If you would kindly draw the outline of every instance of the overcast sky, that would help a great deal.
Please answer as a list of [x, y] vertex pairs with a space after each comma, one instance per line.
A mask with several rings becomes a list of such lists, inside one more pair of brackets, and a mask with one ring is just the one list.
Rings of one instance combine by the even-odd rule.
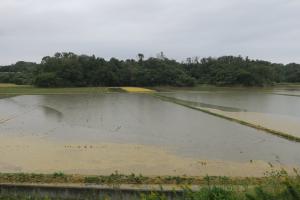
[[56, 52], [74, 52], [80, 54], [94, 54], [99, 57], [135, 58], [137, 53], [144, 53], [146, 57], [153, 56], [162, 51], [169, 57], [180, 61], [190, 56], [207, 57], [205, 56], [238, 55], [284, 63], [293, 62], [300, 62], [300, 0], [0, 0], [0, 64], [10, 64], [19, 60], [40, 62], [41, 58], [46, 55], [52, 55]]

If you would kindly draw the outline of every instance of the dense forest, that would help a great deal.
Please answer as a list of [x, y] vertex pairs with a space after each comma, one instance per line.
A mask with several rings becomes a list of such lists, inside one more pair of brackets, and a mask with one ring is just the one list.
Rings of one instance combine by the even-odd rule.
[[77, 55], [73, 53], [56, 53], [53, 57], [48, 56], [43, 58], [40, 64], [21, 61], [9, 66], [0, 66], [0, 82], [5, 83], [30, 84], [41, 87], [68, 87], [99, 86], [192, 86], [196, 84], [210, 84], [222, 86], [234, 85], [253, 86], [259, 86], [270, 85], [276, 83], [287, 82], [291, 83], [300, 82], [300, 64], [291, 63], [286, 65], [273, 63], [259, 60], [253, 60], [239, 56], [225, 56], [217, 58], [205, 58], [201, 59], [195, 58], [189, 58], [184, 62], [180, 62], [166, 58], [162, 52], [155, 58], [144, 59], [144, 54], [138, 54], [137, 59], [120, 60], [113, 58], [107, 60], [93, 56], [81, 55]]

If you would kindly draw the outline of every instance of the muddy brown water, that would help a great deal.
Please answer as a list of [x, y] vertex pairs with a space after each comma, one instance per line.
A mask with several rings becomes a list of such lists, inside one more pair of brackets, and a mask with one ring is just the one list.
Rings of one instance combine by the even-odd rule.
[[[219, 160], [249, 162], [249, 160], [261, 160], [274, 163], [300, 165], [300, 144], [273, 136], [261, 131], [171, 103], [165, 102], [146, 94], [134, 94], [118, 93], [116, 94], [81, 95], [33, 95], [9, 97], [0, 99], [0, 136], [21, 138], [27, 136], [42, 138], [55, 143], [81, 143], [85, 144], [96, 143], [116, 143], [133, 144], [157, 146], [172, 152], [177, 155], [184, 157], [206, 160]], [[231, 104], [227, 93], [217, 94], [213, 99], [211, 94], [179, 93], [169, 95], [192, 100], [201, 100], [201, 102], [245, 109], [253, 108], [273, 111], [273, 107], [278, 108], [277, 113], [289, 113], [296, 116], [298, 107], [290, 102], [299, 103], [294, 99], [287, 103], [286, 107], [282, 107], [283, 102], [277, 98], [286, 98], [278, 95], [259, 97], [255, 94], [245, 93], [245, 97], [239, 93], [239, 98], [234, 98]], [[294, 106], [294, 110], [289, 108]], [[270, 103], [268, 105], [266, 98]]]
[[287, 87], [259, 89], [248, 89], [246, 88], [242, 89], [218, 88], [214, 90], [205, 89], [205, 88], [200, 91], [196, 91], [190, 92], [180, 91], [169, 93], [165, 93], [164, 95], [181, 99], [189, 101], [201, 103], [203, 107], [214, 108], [219, 109], [225, 111], [242, 111], [257, 112], [273, 114], [283, 115], [300, 118], [300, 86], [296, 87]]

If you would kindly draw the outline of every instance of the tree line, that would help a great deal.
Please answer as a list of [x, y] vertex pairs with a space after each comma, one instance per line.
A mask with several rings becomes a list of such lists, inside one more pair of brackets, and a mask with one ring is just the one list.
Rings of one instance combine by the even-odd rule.
[[145, 60], [143, 54], [138, 54], [137, 59], [133, 59], [121, 60], [114, 58], [107, 60], [95, 56], [79, 55], [72, 53], [57, 53], [53, 56], [47, 56], [42, 59], [41, 63], [34, 63], [21, 61], [9, 66], [0, 66], [0, 82], [5, 83], [28, 84], [34, 85], [40, 87], [73, 87], [96, 86], [176, 86], [180, 87], [185, 86], [193, 86], [196, 84], [209, 84], [223, 86], [239, 85], [248, 86], [262, 86], [285, 82], [291, 83], [300, 82], [300, 64], [292, 63], [286, 65], [259, 60], [253, 60], [239, 56], [225, 56], [217, 58], [210, 57], [201, 59], [195, 58], [189, 58], [184, 62], [179, 62], [168, 58], [162, 53], [155, 58], [151, 57]]

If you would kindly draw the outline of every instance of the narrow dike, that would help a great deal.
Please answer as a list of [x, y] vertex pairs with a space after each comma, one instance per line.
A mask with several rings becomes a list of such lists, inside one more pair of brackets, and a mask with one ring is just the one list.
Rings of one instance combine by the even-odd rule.
[[164, 96], [157, 93], [152, 93], [154, 94], [149, 94], [163, 101], [165, 101], [173, 103], [196, 110], [212, 115], [218, 117], [231, 121], [236, 122], [243, 125], [254, 128], [260, 130], [264, 131], [273, 135], [281, 137], [287, 139], [291, 141], [300, 142], [300, 138], [296, 136], [280, 131], [271, 129], [257, 124], [252, 123], [242, 120], [224, 115], [214, 112], [208, 110], [204, 108], [198, 107], [196, 107], [192, 105], [194, 102], [184, 100], [171, 97]]

